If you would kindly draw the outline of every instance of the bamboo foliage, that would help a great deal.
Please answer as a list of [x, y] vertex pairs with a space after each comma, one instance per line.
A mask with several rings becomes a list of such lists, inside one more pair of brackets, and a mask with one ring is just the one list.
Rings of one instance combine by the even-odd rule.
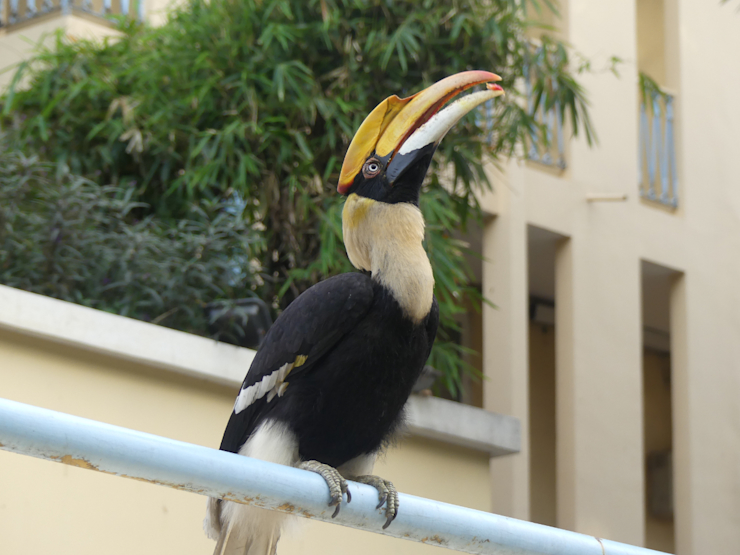
[[256, 255], [261, 251], [262, 239], [238, 213], [226, 209], [223, 202], [202, 201], [191, 206], [185, 218], [164, 220], [151, 213], [139, 219], [132, 214], [148, 207], [133, 200], [133, 187], [124, 192], [114, 186], [102, 186], [64, 171], [57, 173], [52, 165], [9, 148], [8, 140], [0, 135], [0, 283], [56, 298], [202, 335], [209, 335], [207, 315], [203, 307], [214, 298], [229, 299], [250, 296], [259, 278], [259, 260]]
[[[409, 95], [452, 73], [468, 69], [484, 69], [500, 73], [507, 95], [498, 99], [483, 131], [472, 114], [459, 124], [441, 144], [421, 200], [428, 223], [427, 243], [435, 272], [444, 330], [456, 330], [455, 316], [465, 295], [481, 298], [464, 263], [464, 246], [453, 241], [451, 233], [479, 215], [476, 192], [490, 186], [483, 168], [486, 161], [512, 155], [537, 126], [516, 88], [528, 63], [536, 79], [535, 91], [548, 106], [556, 100], [571, 122], [572, 131], [593, 138], [583, 91], [568, 68], [568, 48], [553, 38], [546, 43], [553, 55], [532, 59], [532, 45], [525, 32], [532, 24], [519, 0], [192, 0], [172, 13], [167, 24], [157, 28], [122, 20], [120, 37], [100, 43], [58, 37], [56, 45], [22, 66], [3, 104], [2, 124], [56, 165], [95, 182], [134, 192], [132, 200], [147, 204], [136, 210], [137, 217], [185, 218], [194, 202], [242, 198], [245, 221], [254, 222], [264, 244], [260, 259], [265, 278], [256, 291], [278, 310], [319, 279], [351, 269], [341, 244], [340, 199], [334, 190], [347, 143], [369, 110], [390, 94]], [[447, 387], [455, 393], [461, 372], [460, 348], [442, 332], [430, 361], [444, 372]], [[439, 169], [444, 167], [450, 176], [442, 186]], [[547, 10], [551, 4], [529, 1]], [[17, 88], [22, 77], [30, 86]]]

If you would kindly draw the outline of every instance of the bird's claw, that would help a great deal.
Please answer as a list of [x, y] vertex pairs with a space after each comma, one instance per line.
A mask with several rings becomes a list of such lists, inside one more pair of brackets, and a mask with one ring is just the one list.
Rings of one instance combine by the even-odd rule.
[[311, 459], [300, 464], [299, 468], [319, 474], [325, 481], [329, 487], [330, 499], [329, 506], [337, 506], [331, 518], [335, 518], [339, 513], [343, 495], [346, 494], [348, 504], [351, 500], [351, 495], [349, 491], [347, 482], [335, 468]]
[[355, 481], [373, 486], [378, 490], [379, 498], [379, 502], [375, 509], [379, 509], [385, 504], [386, 508], [385, 511], [387, 519], [382, 528], [386, 529], [397, 516], [399, 503], [398, 497], [398, 493], [394, 485], [389, 481], [373, 475], [366, 475], [355, 478]]

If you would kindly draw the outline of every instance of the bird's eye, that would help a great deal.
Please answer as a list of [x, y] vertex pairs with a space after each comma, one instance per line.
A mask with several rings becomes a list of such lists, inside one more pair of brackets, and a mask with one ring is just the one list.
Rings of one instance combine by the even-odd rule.
[[376, 159], [371, 159], [366, 162], [363, 169], [363, 173], [366, 178], [373, 177], [379, 173], [381, 168], [379, 163]]

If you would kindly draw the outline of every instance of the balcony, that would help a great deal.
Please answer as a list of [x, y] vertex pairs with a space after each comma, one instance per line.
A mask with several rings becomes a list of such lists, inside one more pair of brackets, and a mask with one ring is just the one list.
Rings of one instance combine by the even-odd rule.
[[30, 22], [37, 18], [48, 15], [69, 15], [75, 13], [80, 13], [99, 18], [106, 18], [110, 16], [123, 16], [136, 17], [139, 21], [144, 19], [144, 0], [0, 0], [0, 29], [11, 29], [15, 26]]
[[674, 96], [655, 86], [653, 82], [640, 76], [642, 101], [641, 102], [639, 120], [639, 145], [638, 156], [639, 190], [642, 197], [670, 208], [676, 208], [679, 201], [678, 182], [676, 166], [674, 130]]
[[568, 61], [562, 50], [547, 37], [532, 40], [529, 54], [525, 59], [524, 72], [524, 89], [528, 116], [531, 118], [526, 149], [526, 160], [561, 171], [566, 169], [565, 149], [563, 125], [563, 108], [558, 99], [558, 81], [552, 78], [552, 73], [568, 65]]
[[[524, 64], [524, 96], [529, 126], [526, 132], [524, 151], [526, 160], [552, 169], [559, 173], [567, 168], [565, 151], [563, 107], [557, 98], [558, 84], [556, 80], [551, 78], [552, 69], [567, 64], [567, 58], [561, 56], [560, 52], [553, 52], [550, 42], [544, 42], [540, 40], [533, 40], [531, 50]], [[495, 104], [493, 100], [488, 100], [477, 112], [476, 121], [479, 127], [486, 135], [486, 141], [490, 144], [494, 144], [494, 112]], [[530, 66], [539, 69], [530, 71]], [[543, 79], [543, 68], [545, 75]]]
[[567, 166], [565, 158], [562, 111], [559, 101], [555, 100], [551, 107], [545, 109], [546, 94], [542, 94], [538, 100], [535, 94], [533, 83], [525, 70], [525, 83], [528, 113], [533, 117], [534, 123], [529, 132], [529, 144], [527, 152], [527, 160], [564, 171]]

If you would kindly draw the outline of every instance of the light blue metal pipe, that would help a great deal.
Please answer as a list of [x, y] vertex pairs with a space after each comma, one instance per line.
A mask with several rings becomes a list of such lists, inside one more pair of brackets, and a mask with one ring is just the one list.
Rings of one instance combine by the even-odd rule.
[[0, 449], [159, 484], [204, 495], [215, 496], [365, 530], [469, 553], [511, 555], [660, 555], [655, 551], [623, 544], [408, 495], [401, 494], [399, 516], [384, 533], [381, 528], [386, 517], [377, 509], [377, 491], [369, 486], [351, 483], [352, 502], [343, 506], [337, 519], [331, 520], [333, 509], [328, 507], [328, 490], [322, 478], [312, 473], [81, 418], [7, 400], [0, 399]]

